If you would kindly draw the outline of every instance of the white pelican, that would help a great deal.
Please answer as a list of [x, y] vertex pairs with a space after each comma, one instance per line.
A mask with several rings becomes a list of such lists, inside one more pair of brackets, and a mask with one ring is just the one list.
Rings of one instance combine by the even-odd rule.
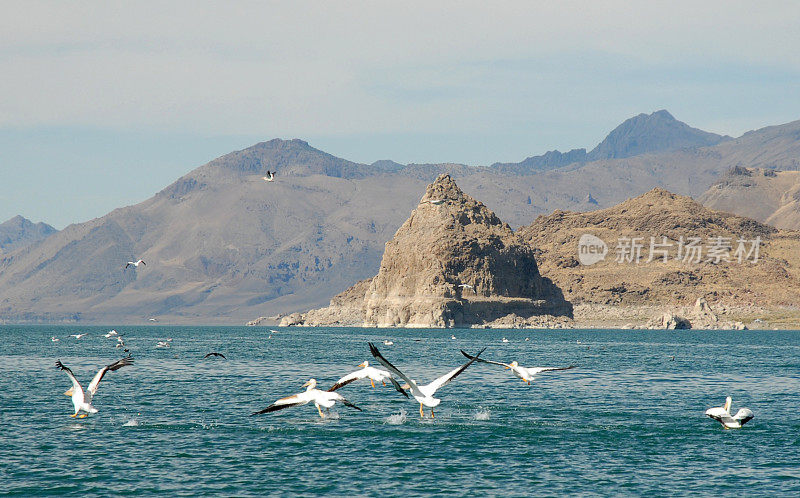
[[[513, 374], [525, 382], [530, 385], [536, 375], [543, 372], [550, 371], [568, 370], [576, 367], [576, 365], [571, 365], [567, 367], [520, 367], [517, 361], [513, 361], [509, 364], [482, 359], [476, 359], [480, 362], [502, 366], [506, 369], [512, 370]], [[474, 359], [474, 357], [461, 350], [461, 352], [465, 357]]]
[[366, 361], [357, 366], [362, 368], [339, 379], [328, 391], [332, 392], [348, 384], [360, 379], [369, 378], [373, 389], [375, 386], [375, 382], [380, 382], [385, 386], [388, 379], [399, 392], [408, 397], [408, 395], [402, 387], [393, 379], [388, 371], [379, 369], [369, 366], [369, 362]]
[[76, 338], [76, 339], [80, 339], [89, 334], [87, 333], [82, 333], [77, 334], [72, 334], [69, 336]]
[[56, 336], [51, 336], [51, 342], [59, 342], [60, 339], [55, 337]]
[[266, 173], [266, 176], [262, 177], [266, 182], [273, 182], [274, 180], [274, 176], [275, 172], [270, 172], [269, 169]]
[[252, 413], [251, 416], [272, 412], [295, 406], [301, 406], [313, 401], [321, 418], [325, 417], [319, 406], [329, 409], [338, 401], [349, 407], [362, 411], [361, 409], [348, 401], [338, 393], [316, 389], [317, 381], [312, 378], [301, 387], [307, 387], [306, 391], [280, 399], [262, 410]]
[[456, 338], [456, 336], [451, 334], [451, 340], [455, 340]]
[[170, 346], [169, 342], [163, 341], [159, 341], [156, 346], [158, 348], [169, 348]]
[[119, 335], [117, 331], [116, 330], [112, 330], [105, 334], [104, 333], [104, 337], [109, 338], [114, 337]]
[[507, 343], [510, 341], [507, 338], [503, 337], [501, 341], [503, 343]]
[[147, 266], [146, 265], [146, 263], [141, 259], [140, 259], [135, 262], [130, 261], [129, 260], [124, 268], [125, 269], [126, 269], [131, 266], [138, 268], [139, 264]]
[[471, 364], [478, 359], [478, 357], [485, 349], [483, 349], [476, 355], [466, 363], [459, 367], [436, 379], [427, 385], [421, 386], [400, 371], [384, 358], [374, 344], [369, 343], [370, 350], [373, 356], [382, 364], [394, 374], [406, 381], [411, 392], [414, 397], [420, 404], [420, 417], [424, 418], [423, 406], [428, 406], [431, 410], [431, 418], [434, 418], [433, 408], [439, 405], [442, 400], [432, 397], [437, 390], [451, 381], [462, 372]]
[[725, 403], [722, 407], [714, 407], [707, 410], [704, 414], [721, 423], [725, 429], [739, 429], [746, 423], [751, 420], [754, 416], [753, 412], [747, 408], [742, 408], [733, 416], [730, 415], [730, 409], [732, 401], [731, 397], [727, 397]]
[[394, 344], [393, 341], [389, 340], [385, 340], [384, 339], [383, 344], [389, 346]]
[[[63, 394], [71, 396], [75, 411], [71, 417], [83, 418], [92, 413], [96, 413], [99, 411], [92, 406], [92, 397], [96, 394], [98, 386], [107, 371], [114, 371], [125, 366], [132, 365], [134, 361], [132, 357], [128, 356], [102, 368], [97, 372], [91, 381], [85, 392], [70, 369], [62, 364], [59, 359], [56, 363], [56, 367], [66, 372], [72, 382], [72, 387]], [[81, 411], [86, 412], [78, 416]]]

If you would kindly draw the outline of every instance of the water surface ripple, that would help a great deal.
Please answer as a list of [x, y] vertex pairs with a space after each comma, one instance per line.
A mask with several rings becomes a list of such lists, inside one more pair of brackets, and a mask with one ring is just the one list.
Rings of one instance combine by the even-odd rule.
[[[14, 495], [115, 495], [142, 494], [239, 496], [316, 494], [335, 495], [595, 495], [628, 494], [665, 496], [730, 493], [734, 494], [800, 496], [800, 331], [544, 331], [321, 329], [282, 329], [268, 340], [269, 329], [237, 327], [118, 327], [137, 363], [107, 375], [94, 401], [100, 413], [81, 420], [70, 419], [71, 401], [61, 394], [70, 386], [68, 378], [53, 365], [60, 358], [86, 386], [98, 367], [121, 356], [113, 341], [101, 336], [111, 327], [1, 326], [0, 373], [5, 380], [0, 415], [4, 428], [0, 442], [0, 493]], [[321, 420], [312, 405], [250, 418], [249, 414], [299, 389], [313, 375], [324, 388], [370, 357], [366, 341], [375, 341], [388, 359], [422, 383], [463, 363], [460, 347], [472, 353], [487, 345], [484, 357], [531, 366], [579, 365], [578, 369], [541, 375], [530, 387], [498, 367], [477, 363], [438, 393], [442, 400], [434, 420], [418, 418], [418, 405], [399, 396], [390, 387], [371, 389], [368, 383], [354, 383], [339, 391], [365, 412], [337, 406], [329, 419]], [[702, 414], [708, 406], [721, 405], [728, 394], [734, 398], [734, 410], [747, 405], [756, 417], [740, 431], [726, 431]], [[228, 359], [201, 359], [209, 351], [223, 352]], [[172, 337], [171, 348], [155, 348], [155, 344]], [[67, 335], [81, 331], [90, 334], [79, 341]]]

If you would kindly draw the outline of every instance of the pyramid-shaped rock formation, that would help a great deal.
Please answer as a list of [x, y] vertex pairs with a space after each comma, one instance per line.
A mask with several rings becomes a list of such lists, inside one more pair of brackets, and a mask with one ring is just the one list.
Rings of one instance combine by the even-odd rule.
[[365, 326], [446, 327], [485, 324], [513, 314], [519, 317], [532, 317], [546, 315], [571, 315], [571, 305], [563, 299], [561, 291], [539, 273], [532, 248], [515, 235], [511, 228], [481, 203], [463, 193], [449, 175], [441, 175], [431, 184], [415, 210], [387, 244], [378, 274], [372, 279], [361, 282], [333, 299], [330, 307], [311, 311], [301, 318], [295, 317], [285, 320], [283, 324], [302, 323], [307, 325], [350, 324], [361, 321]]

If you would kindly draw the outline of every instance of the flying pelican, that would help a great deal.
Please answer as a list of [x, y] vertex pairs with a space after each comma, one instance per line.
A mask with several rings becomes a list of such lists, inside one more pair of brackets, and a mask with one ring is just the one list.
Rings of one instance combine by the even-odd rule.
[[268, 170], [263, 178], [266, 182], [274, 182], [274, 174], [277, 172], [271, 172]]
[[215, 352], [210, 352], [204, 356], [204, 359], [207, 358], [214, 356], [217, 357], [222, 357], [223, 359], [227, 359], [223, 354]]
[[313, 401], [321, 418], [325, 417], [320, 407], [321, 406], [329, 410], [337, 401], [342, 403], [346, 406], [362, 411], [361, 409], [348, 401], [338, 393], [316, 389], [317, 381], [311, 377], [302, 387], [307, 387], [306, 391], [297, 394], [282, 398], [260, 411], [252, 413], [251, 416], [272, 412], [295, 406], [301, 406]]
[[747, 408], [742, 408], [733, 416], [730, 415], [730, 409], [732, 401], [731, 397], [729, 395], [726, 399], [725, 404], [721, 407], [714, 407], [707, 410], [704, 414], [721, 423], [725, 429], [739, 429], [746, 423], [751, 420], [754, 416], [753, 412]]
[[[542, 372], [551, 371], [568, 370], [576, 367], [576, 365], [571, 365], [567, 367], [520, 367], [517, 361], [513, 361], [509, 364], [481, 359], [477, 359], [479, 362], [497, 365], [505, 367], [505, 369], [511, 369], [514, 375], [521, 379], [529, 385], [533, 381], [535, 376]], [[476, 359], [472, 356], [461, 350], [461, 352], [466, 358]]]
[[133, 266], [137, 268], [141, 264], [146, 266], [146, 263], [141, 259], [140, 259], [135, 262], [130, 261], [129, 260], [124, 268], [125, 269], [126, 269], [131, 266]]
[[112, 330], [105, 334], [104, 333], [104, 337], [109, 338], [114, 337], [119, 335], [117, 331], [116, 330]]
[[434, 418], [433, 408], [439, 405], [441, 400], [433, 397], [436, 391], [451, 381], [462, 372], [471, 364], [478, 359], [478, 357], [485, 349], [483, 349], [465, 364], [436, 379], [427, 385], [421, 386], [400, 371], [384, 358], [374, 344], [368, 343], [372, 354], [376, 359], [394, 374], [406, 381], [414, 397], [420, 404], [420, 417], [424, 419], [423, 405], [431, 408], [431, 418]]
[[385, 381], [389, 380], [399, 392], [408, 398], [408, 395], [402, 387], [394, 380], [389, 372], [369, 366], [369, 362], [366, 361], [357, 366], [362, 368], [339, 379], [328, 391], [332, 392], [348, 384], [360, 379], [369, 378], [373, 389], [375, 386], [375, 381], [380, 382], [385, 386]]
[[[77, 380], [72, 371], [61, 363], [60, 360], [56, 361], [56, 367], [66, 372], [72, 382], [72, 387], [63, 394], [71, 397], [75, 409], [75, 413], [71, 417], [85, 418], [89, 413], [96, 413], [99, 411], [91, 405], [92, 400], [97, 391], [98, 386], [107, 371], [115, 371], [125, 366], [132, 365], [134, 361], [133, 357], [128, 356], [102, 368], [97, 372], [85, 392]], [[81, 411], [86, 412], [78, 416]]]
[[80, 339], [89, 334], [87, 333], [82, 333], [77, 334], [72, 334], [69, 336], [76, 338], [76, 339]]

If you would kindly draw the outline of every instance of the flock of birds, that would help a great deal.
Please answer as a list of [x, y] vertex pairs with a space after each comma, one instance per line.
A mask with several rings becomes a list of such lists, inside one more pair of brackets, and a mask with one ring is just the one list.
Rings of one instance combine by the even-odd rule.
[[[441, 403], [441, 399], [435, 397], [436, 392], [453, 380], [475, 362], [503, 367], [529, 386], [540, 373], [575, 369], [576, 365], [561, 367], [522, 367], [516, 360], [508, 363], [480, 358], [486, 347], [472, 355], [462, 350], [459, 351], [468, 361], [426, 384], [420, 384], [386, 359], [374, 343], [368, 342], [370, 353], [386, 370], [376, 368], [366, 361], [358, 365], [359, 369], [340, 378], [327, 390], [318, 389], [317, 379], [311, 378], [303, 384], [305, 391], [278, 399], [264, 409], [252, 413], [251, 416], [275, 412], [284, 409], [314, 403], [320, 417], [326, 418], [323, 408], [328, 412], [337, 402], [359, 411], [364, 411], [336, 391], [343, 387], [360, 380], [369, 379], [372, 389], [379, 383], [386, 387], [388, 381], [404, 397], [409, 398], [409, 392], [419, 404], [420, 419], [425, 417], [424, 408], [429, 408], [431, 418], [435, 418], [434, 409]], [[92, 404], [93, 397], [106, 373], [135, 364], [130, 352], [127, 356], [101, 368], [92, 379], [87, 388], [83, 388], [70, 369], [57, 359], [56, 367], [65, 372], [72, 382], [72, 387], [63, 394], [71, 397], [74, 409], [71, 417], [83, 418], [98, 411]], [[753, 412], [744, 407], [732, 416], [730, 412], [732, 399], [728, 396], [723, 406], [709, 408], [704, 414], [719, 422], [726, 429], [739, 429], [754, 417]], [[122, 337], [113, 329], [103, 336], [122, 342]], [[227, 359], [223, 353], [211, 352], [205, 355], [204, 359], [213, 357]], [[168, 347], [172, 339], [158, 342], [157, 347]], [[70, 334], [78, 340], [88, 334]], [[385, 340], [384, 345], [392, 345], [393, 341]], [[405, 383], [401, 385], [398, 379]], [[55, 342], [59, 339], [52, 337]]]

